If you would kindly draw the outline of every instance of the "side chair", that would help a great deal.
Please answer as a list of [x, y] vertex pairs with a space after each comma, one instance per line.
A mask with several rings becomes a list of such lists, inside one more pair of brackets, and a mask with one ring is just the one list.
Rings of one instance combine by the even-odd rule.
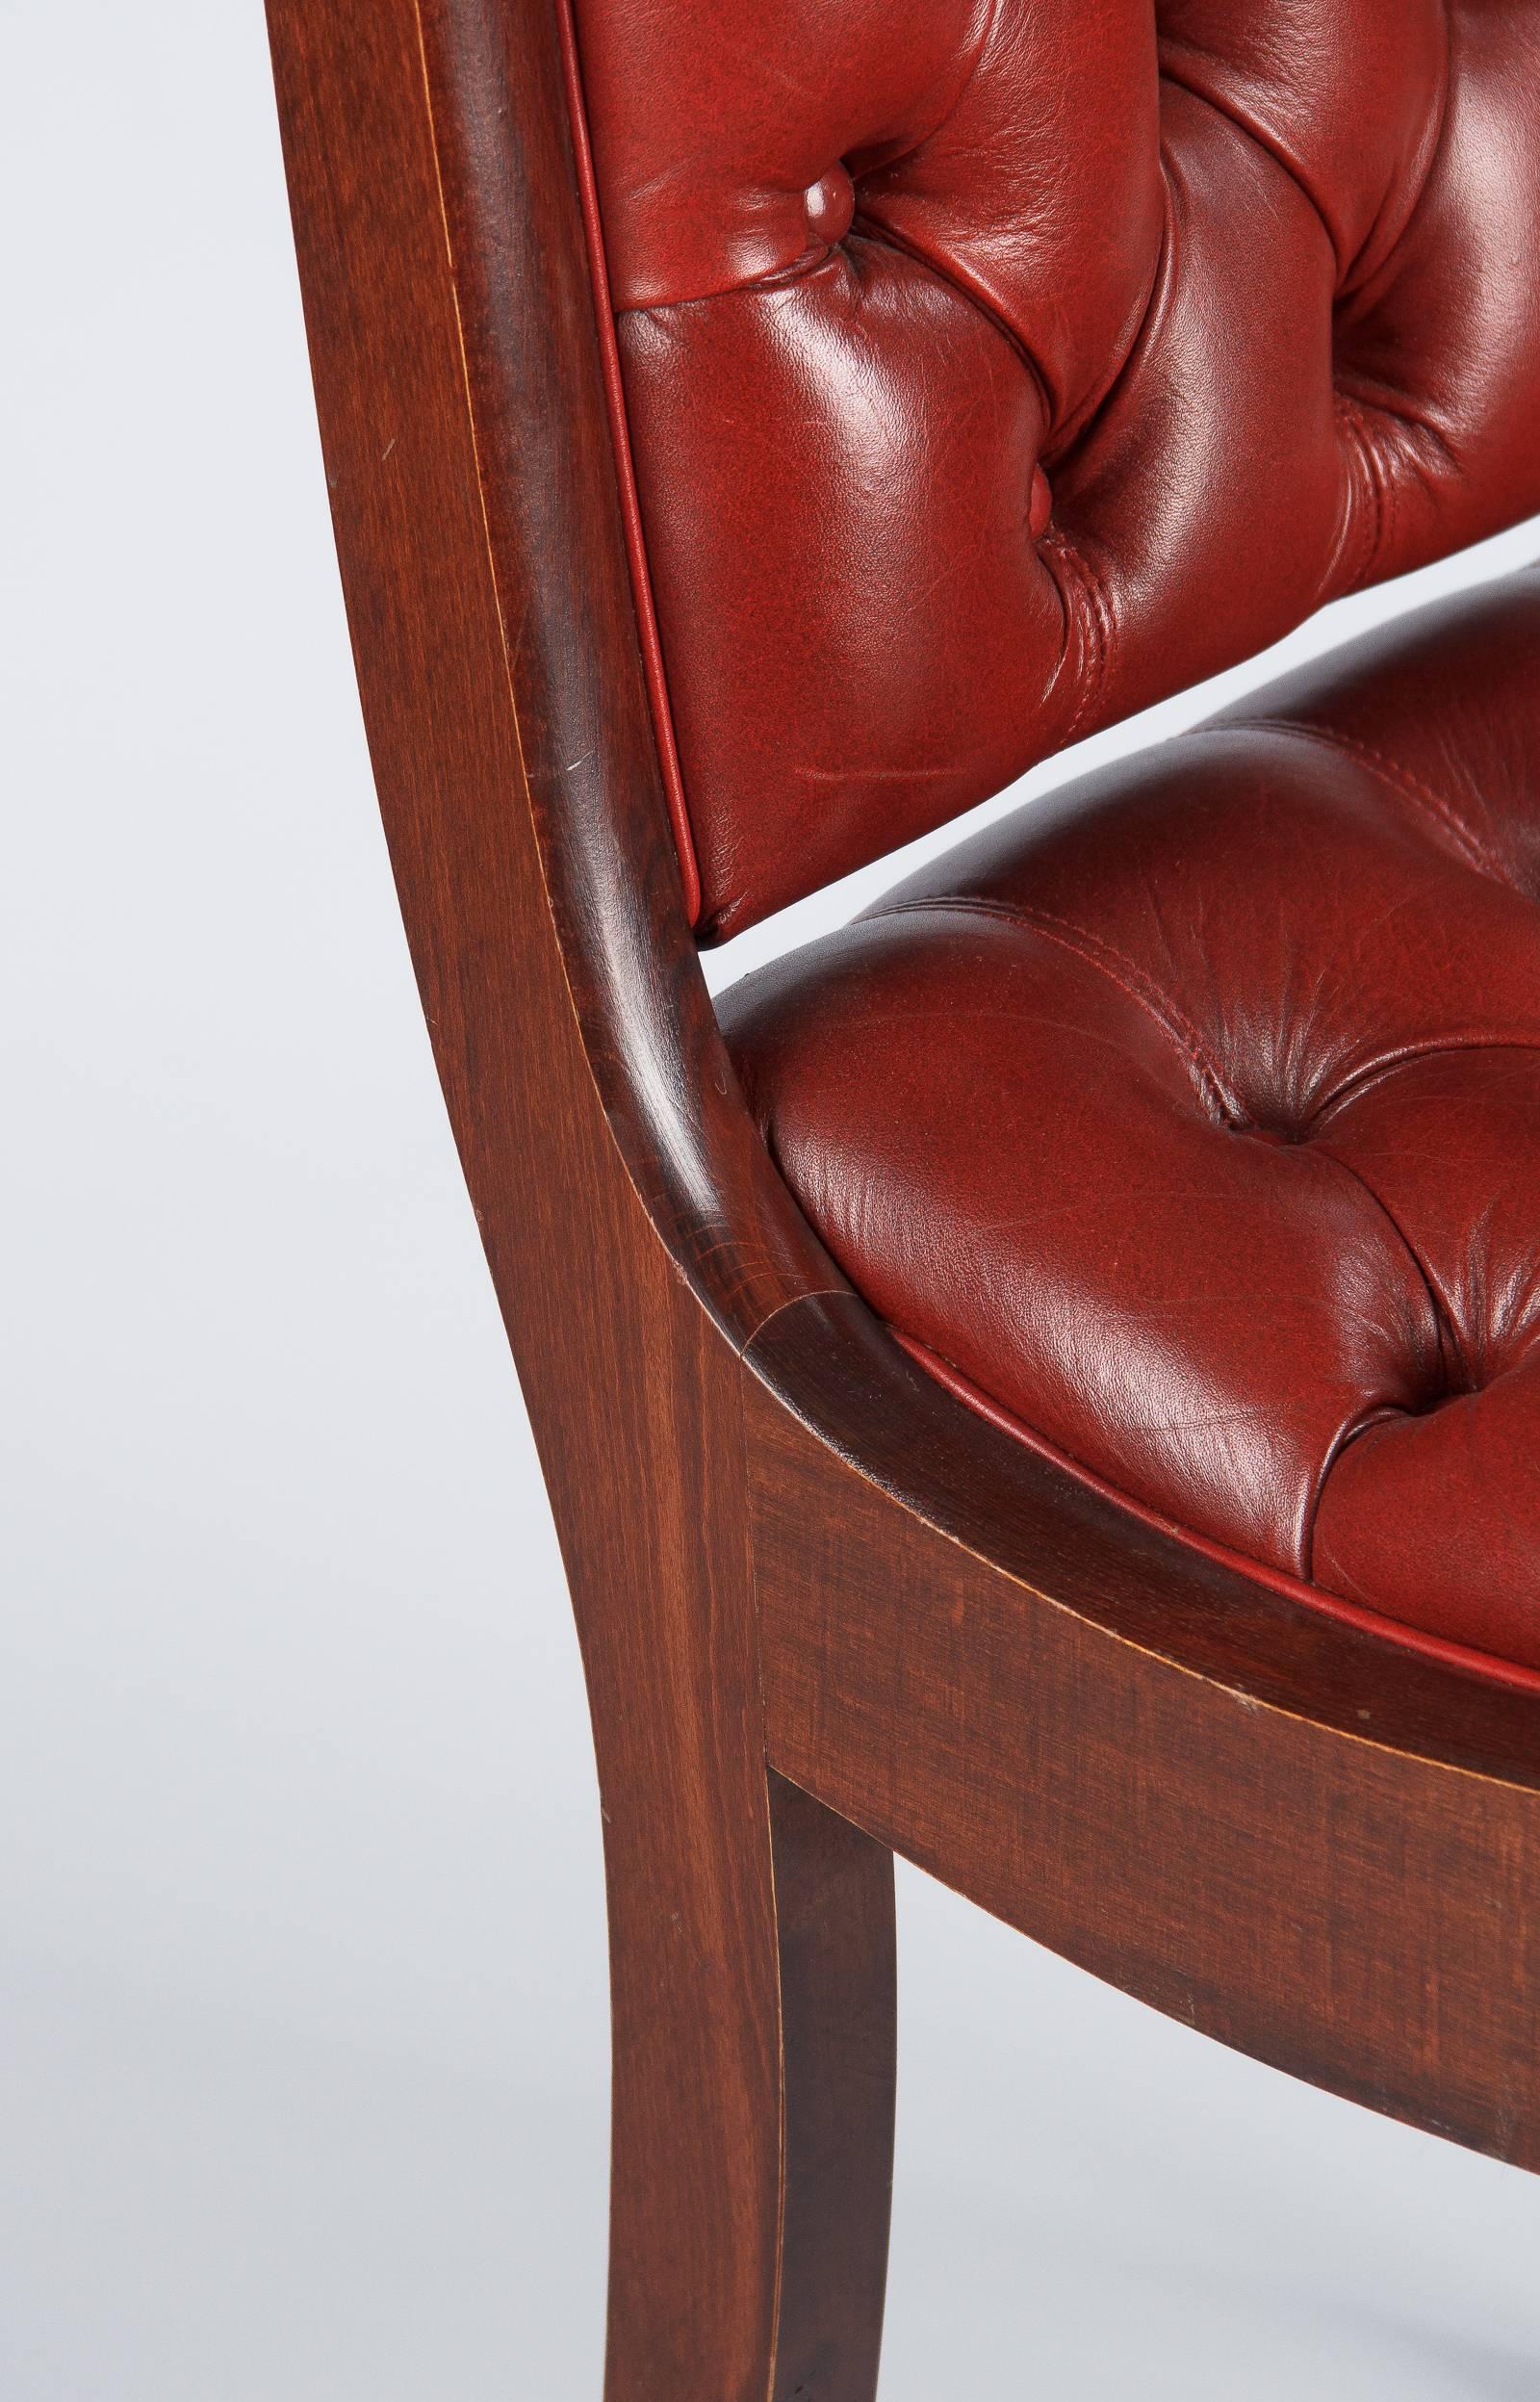
[[547, 1477], [586, 1665], [606, 1848], [615, 2062], [606, 2402], [873, 2402], [892, 2169], [895, 1851], [1098, 1977], [1293, 2076], [1532, 2170], [1540, 2169], [1540, 576], [1522, 572], [1399, 619], [1176, 738], [1000, 817], [864, 913], [710, 1001], [699, 951], [961, 814], [1063, 746], [1260, 651], [1330, 601], [1540, 511], [1540, 0], [268, 0], [329, 496], [380, 803], [443, 1087]]

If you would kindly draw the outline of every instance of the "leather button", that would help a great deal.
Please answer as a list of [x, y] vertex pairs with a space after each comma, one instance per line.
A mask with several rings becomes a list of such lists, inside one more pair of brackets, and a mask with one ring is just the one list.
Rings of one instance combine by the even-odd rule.
[[1052, 514], [1052, 497], [1050, 485], [1042, 468], [1039, 464], [1034, 471], [1030, 493], [1028, 521], [1030, 533], [1035, 540], [1040, 538], [1047, 529]]
[[[751, 977], [719, 1004], [739, 1076], [783, 1174], [868, 1306], [1033, 1437], [1182, 1527], [1424, 1631], [1540, 1668], [1540, 578], [1523, 572], [1409, 617], [1245, 699], [1206, 727], [1035, 799], [912, 875], [860, 919]], [[1010, 451], [1014, 545], [1022, 555], [1038, 440], [1023, 423]], [[1065, 463], [1064, 540], [1102, 533], [1079, 454]]]
[[855, 198], [852, 178], [842, 163], [837, 163], [806, 191], [805, 200], [809, 229], [814, 238], [833, 246], [841, 242], [850, 231], [855, 210]]

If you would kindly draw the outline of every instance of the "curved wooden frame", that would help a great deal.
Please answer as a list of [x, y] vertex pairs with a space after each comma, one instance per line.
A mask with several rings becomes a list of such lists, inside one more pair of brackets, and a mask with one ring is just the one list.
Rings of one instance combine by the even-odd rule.
[[608, 2402], [869, 2402], [876, 2386], [891, 2152], [894, 1849], [1091, 1971], [1198, 2027], [1324, 2086], [1534, 2169], [1540, 2160], [1540, 1696], [1318, 1612], [1120, 1511], [965, 1409], [916, 1368], [852, 1294], [782, 1185], [738, 1097], [690, 939], [662, 791], [631, 599], [565, 100], [557, 0], [268, 0], [326, 468], [368, 731], [404, 917], [449, 1112], [547, 1475], [584, 1652], [605, 1822], [615, 2053]]

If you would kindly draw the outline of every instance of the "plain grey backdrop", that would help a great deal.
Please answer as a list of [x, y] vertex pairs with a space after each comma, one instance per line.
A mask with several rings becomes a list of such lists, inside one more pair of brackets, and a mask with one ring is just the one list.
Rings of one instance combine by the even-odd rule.
[[[430, 1066], [374, 812], [329, 537], [258, 0], [4, 0], [4, 759], [0, 1717], [0, 2397], [18, 2402], [598, 2402], [607, 2098], [598, 1812], [576, 1650], [543, 1491]], [[1000, 2402], [1000, 2397], [1516, 2402], [1540, 2390], [1540, 2183], [1303, 2089], [1143, 2012], [908, 1873], [901, 1873], [902, 2095], [885, 2402]], [[717, 982], [872, 890], [868, 876], [712, 962]], [[1465, 578], [1535, 552], [1533, 529], [1450, 571]]]

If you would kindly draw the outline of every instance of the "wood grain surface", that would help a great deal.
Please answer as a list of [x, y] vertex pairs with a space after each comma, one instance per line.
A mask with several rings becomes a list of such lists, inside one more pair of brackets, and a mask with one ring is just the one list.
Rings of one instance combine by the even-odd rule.
[[892, 1849], [1155, 2006], [1314, 2081], [1532, 2167], [1540, 2164], [1540, 1698], [1332, 1620], [1147, 1527], [1015, 1446], [925, 1379], [857, 1301], [790, 1200], [741, 1104], [692, 946], [662, 791], [628, 572], [552, 0], [269, 0], [276, 77], [331, 504], [380, 806], [445, 1097], [537, 1438], [572, 1590], [592, 1707], [609, 1887], [615, 2073], [607, 2402], [872, 2402], [881, 2324], [893, 2096]]

